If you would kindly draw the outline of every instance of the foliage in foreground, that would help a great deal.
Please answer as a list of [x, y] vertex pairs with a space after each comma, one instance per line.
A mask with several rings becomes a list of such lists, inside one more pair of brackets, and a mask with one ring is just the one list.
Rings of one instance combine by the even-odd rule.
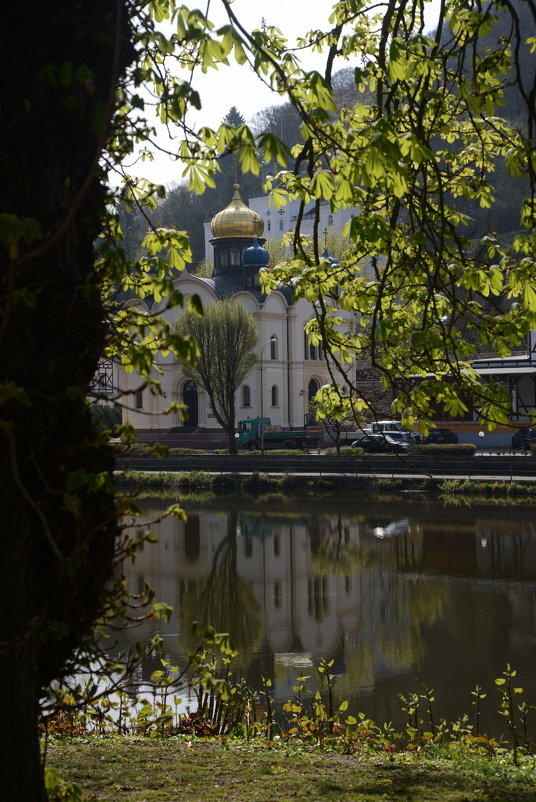
[[[427, 689], [398, 696], [407, 724], [398, 732], [388, 723], [378, 724], [362, 713], [350, 714], [348, 701], [338, 699], [335, 675], [331, 673], [333, 662], [322, 661], [309, 676], [296, 678], [292, 697], [279, 706], [273, 698], [271, 680], [263, 676], [261, 688], [255, 691], [231, 672], [232, 645], [228, 637], [195, 628], [195, 634], [203, 638], [198, 649], [189, 658], [190, 674], [161, 658], [159, 667], [143, 685], [115, 688], [113, 694], [105, 694], [96, 702], [88, 692], [87, 701], [73, 705], [72, 689], [58, 686], [54, 690], [54, 712], [42, 721], [44, 754], [59, 740], [79, 739], [99, 745], [102, 738], [116, 735], [148, 739], [152, 744], [184, 737], [192, 747], [192, 739], [211, 738], [220, 743], [241, 743], [246, 749], [281, 748], [301, 754], [315, 750], [375, 759], [387, 758], [393, 766], [403, 754], [404, 760], [450, 762], [466, 769], [467, 759], [495, 777], [510, 775], [510, 780], [535, 783], [533, 771], [536, 748], [533, 707], [525, 701], [514, 670], [509, 665], [494, 684], [498, 693], [498, 707], [508, 738], [490, 737], [480, 730], [480, 717], [487, 695], [479, 685], [470, 694], [472, 712], [451, 723], [436, 717], [434, 691]], [[67, 799], [76, 800], [77, 787], [67, 786], [56, 773], [50, 780], [57, 782], [59, 800], [62, 789]], [[76, 697], [83, 700], [83, 688], [77, 688]], [[107, 748], [114, 749], [113, 742], [106, 741]], [[182, 697], [188, 693], [188, 705]]]

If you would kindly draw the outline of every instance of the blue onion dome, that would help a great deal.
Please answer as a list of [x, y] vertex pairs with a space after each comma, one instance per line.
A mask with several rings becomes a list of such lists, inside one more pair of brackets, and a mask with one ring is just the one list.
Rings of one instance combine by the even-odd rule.
[[259, 244], [256, 238], [254, 238], [252, 245], [243, 251], [243, 256], [242, 263], [244, 267], [255, 267], [259, 268], [268, 266], [269, 260], [269, 252]]
[[262, 236], [264, 228], [264, 223], [262, 217], [256, 212], [248, 207], [241, 198], [239, 191], [239, 184], [234, 184], [234, 194], [228, 206], [213, 217], [211, 223], [211, 231], [215, 239], [225, 238]]
[[338, 263], [336, 258], [332, 257], [327, 250], [328, 249], [325, 249], [321, 256], [322, 259], [325, 259], [329, 261], [329, 263], [333, 266], [337, 266], [338, 268]]

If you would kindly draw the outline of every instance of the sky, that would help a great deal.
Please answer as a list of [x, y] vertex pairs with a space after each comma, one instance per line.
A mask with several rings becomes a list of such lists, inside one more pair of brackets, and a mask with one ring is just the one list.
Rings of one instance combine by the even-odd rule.
[[[239, 66], [235, 63], [228, 67], [220, 66], [218, 70], [210, 70], [205, 76], [199, 71], [196, 76], [195, 87], [201, 96], [202, 109], [198, 111], [194, 109], [188, 119], [190, 126], [196, 128], [203, 126], [217, 127], [232, 106], [236, 106], [248, 123], [258, 110], [284, 102], [285, 98], [273, 92], [263, 84], [248, 65]], [[260, 27], [264, 18], [266, 24], [278, 26], [290, 42], [294, 43], [296, 37], [312, 29], [329, 29], [328, 19], [333, 5], [332, 0], [234, 0], [232, 6], [236, 15], [243, 25], [250, 30]], [[152, 163], [145, 162], [132, 167], [129, 172], [166, 185], [183, 181], [181, 164], [159, 154]], [[208, 0], [209, 5], [208, 16], [217, 26], [227, 22], [221, 0]], [[323, 57], [306, 54], [300, 59], [306, 68], [322, 67]], [[180, 137], [172, 144], [162, 130], [159, 139], [163, 147], [176, 148]], [[194, 0], [187, 0], [188, 5], [206, 10], [206, 4]], [[430, 20], [433, 24], [433, 9], [439, 0], [431, 0]], [[348, 62], [341, 62], [335, 69], [348, 66]]]

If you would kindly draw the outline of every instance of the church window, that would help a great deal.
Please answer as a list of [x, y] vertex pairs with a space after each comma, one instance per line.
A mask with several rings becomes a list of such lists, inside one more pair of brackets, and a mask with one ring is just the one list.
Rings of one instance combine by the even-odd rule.
[[274, 360], [278, 358], [278, 340], [277, 336], [273, 335], [272, 336], [270, 342], [270, 357], [273, 361]]
[[311, 403], [313, 402], [315, 396], [319, 389], [319, 384], [314, 378], [309, 381], [308, 386], [308, 402]]
[[271, 389], [271, 406], [273, 407], [277, 407], [278, 405], [278, 389], [277, 385], [273, 385]]
[[142, 409], [143, 407], [143, 392], [142, 390], [138, 390], [135, 394], [135, 408], [138, 409]]
[[280, 230], [283, 230], [284, 228], [284, 220], [281, 218], [279, 222], [279, 226]]
[[250, 388], [247, 384], [242, 387], [242, 406], [245, 407], [250, 407], [251, 405], [251, 397]]
[[267, 224], [267, 231], [271, 231], [271, 221], [268, 221]]
[[226, 249], [222, 249], [220, 258], [221, 260], [221, 266], [225, 268], [228, 264], [228, 253]]
[[333, 217], [334, 216], [330, 215], [328, 217], [328, 226], [333, 226]]
[[232, 247], [230, 250], [230, 261], [232, 266], [240, 265], [240, 249], [236, 247]]

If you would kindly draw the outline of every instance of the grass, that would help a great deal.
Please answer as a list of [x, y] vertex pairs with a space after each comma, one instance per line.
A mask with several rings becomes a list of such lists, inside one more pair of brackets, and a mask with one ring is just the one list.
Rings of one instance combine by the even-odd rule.
[[534, 758], [528, 759], [525, 768], [516, 769], [507, 758], [460, 754], [453, 749], [391, 755], [348, 755], [293, 745], [231, 739], [193, 739], [189, 737], [159, 739], [93, 736], [81, 739], [59, 740], [48, 746], [47, 766], [56, 769], [65, 781], [76, 783], [81, 789], [84, 802], [210, 802], [248, 802], [288, 802], [295, 800], [338, 802], [488, 802], [533, 802], [536, 798], [536, 778], [534, 772]]

